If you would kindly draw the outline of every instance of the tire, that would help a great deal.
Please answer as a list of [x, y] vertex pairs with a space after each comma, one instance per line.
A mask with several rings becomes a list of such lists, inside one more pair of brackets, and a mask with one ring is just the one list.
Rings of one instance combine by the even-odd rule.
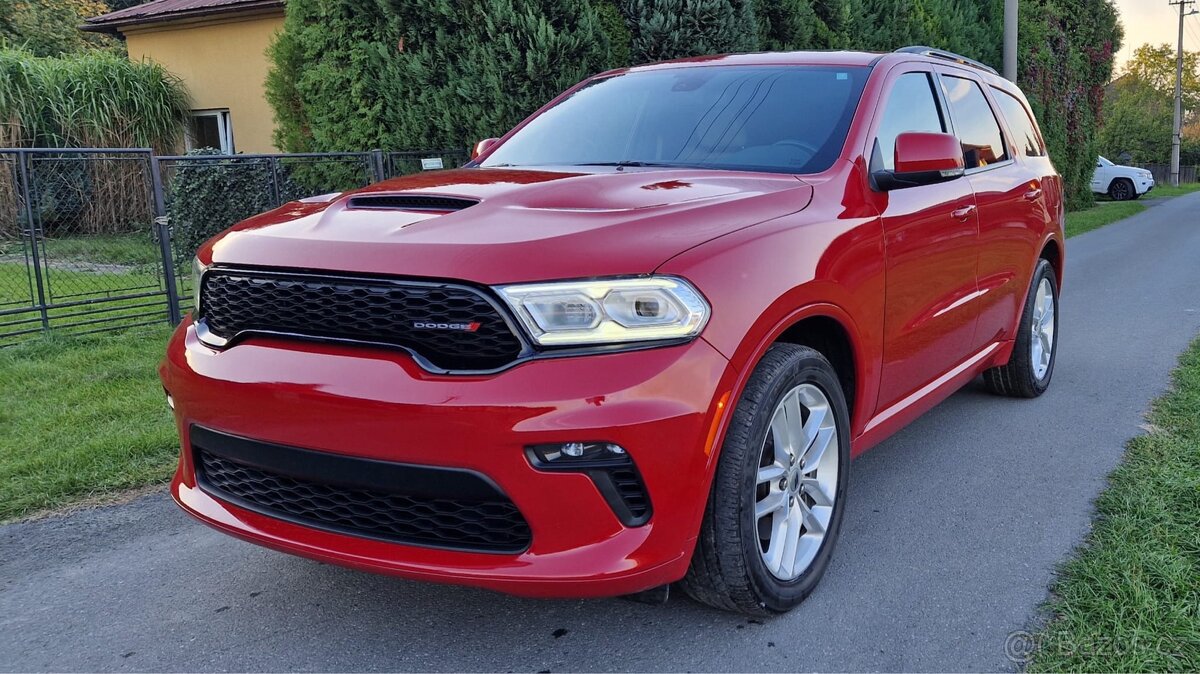
[[1123, 178], [1118, 178], [1111, 182], [1108, 192], [1109, 196], [1115, 201], [1124, 201], [1136, 198], [1137, 194], [1135, 186], [1131, 180]]
[[[774, 344], [756, 367], [736, 405], [722, 448], [690, 568], [679, 586], [694, 599], [715, 608], [759, 616], [779, 614], [794, 608], [814, 589], [828, 565], [844, 514], [850, 457], [849, 412], [836, 372], [825, 357], [811, 348], [790, 344]], [[803, 459], [789, 464], [778, 457], [798, 454], [787, 450], [788, 443], [775, 443], [778, 429], [794, 430]], [[778, 502], [779, 506], [769, 514], [756, 518], [755, 508]], [[789, 539], [796, 539], [791, 557], [785, 556]], [[800, 418], [800, 427], [787, 424], [786, 420]], [[760, 483], [761, 476], [776, 475]], [[768, 555], [775, 566], [768, 568]]]
[[[1012, 397], [1029, 398], [1039, 397], [1048, 388], [1053, 374], [1059, 338], [1058, 321], [1059, 298], [1056, 277], [1052, 266], [1046, 259], [1041, 259], [1035, 268], [1018, 329], [1013, 352], [1008, 364], [985, 371], [984, 380], [987, 387], [991, 392]], [[1040, 345], [1035, 344], [1034, 321], [1045, 315], [1045, 307], [1038, 308], [1039, 290], [1044, 284], [1052, 301], [1049, 317], [1049, 342], [1048, 357], [1043, 356], [1047, 351], [1044, 339]], [[1044, 335], [1044, 331], [1039, 330], [1037, 335]]]

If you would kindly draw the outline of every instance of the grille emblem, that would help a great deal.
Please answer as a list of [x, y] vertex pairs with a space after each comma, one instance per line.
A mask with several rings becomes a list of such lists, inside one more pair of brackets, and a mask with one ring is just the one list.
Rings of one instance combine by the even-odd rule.
[[476, 332], [481, 326], [481, 322], [460, 323], [462, 322], [412, 322], [413, 329], [440, 330], [464, 332]]

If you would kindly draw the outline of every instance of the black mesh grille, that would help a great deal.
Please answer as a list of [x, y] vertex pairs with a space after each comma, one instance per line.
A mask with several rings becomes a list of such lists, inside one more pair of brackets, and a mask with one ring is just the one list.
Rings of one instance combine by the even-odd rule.
[[250, 509], [319, 528], [403, 543], [500, 553], [515, 553], [527, 549], [531, 536], [528, 525], [514, 504], [506, 499], [484, 501], [409, 496], [327, 484], [285, 476], [194, 448], [198, 478], [207, 491]]
[[406, 347], [438, 369], [449, 370], [488, 370], [506, 366], [518, 357], [523, 346], [494, 306], [478, 291], [468, 287], [377, 279], [360, 279], [223, 270], [212, 270], [204, 276], [201, 305], [206, 328], [218, 337], [229, 339], [244, 331], [271, 332], [389, 344]]

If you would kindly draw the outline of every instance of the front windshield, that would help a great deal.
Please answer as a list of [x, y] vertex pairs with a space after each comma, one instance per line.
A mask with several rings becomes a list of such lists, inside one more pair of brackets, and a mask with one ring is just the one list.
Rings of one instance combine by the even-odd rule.
[[594, 80], [534, 119], [488, 157], [481, 166], [628, 166], [651, 165], [812, 174], [829, 168], [840, 152], [869, 70], [859, 67], [763, 66], [683, 67], [635, 72]]
[[1109, 160], [1102, 156], [1101, 155], [1098, 159], [1099, 165], [1106, 166], [1115, 166], [1115, 164]]

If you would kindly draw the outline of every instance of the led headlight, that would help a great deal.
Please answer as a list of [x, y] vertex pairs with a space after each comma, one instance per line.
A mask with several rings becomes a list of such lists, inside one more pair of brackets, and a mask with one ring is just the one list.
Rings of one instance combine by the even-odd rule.
[[540, 346], [560, 346], [618, 343], [689, 338], [699, 334], [709, 317], [710, 309], [703, 297], [686, 281], [675, 277], [658, 276], [641, 278], [561, 282], [503, 286], [496, 288]]
[[191, 286], [193, 299], [193, 308], [196, 315], [199, 315], [201, 288], [201, 277], [208, 267], [201, 263], [198, 257], [194, 257], [192, 264]]

